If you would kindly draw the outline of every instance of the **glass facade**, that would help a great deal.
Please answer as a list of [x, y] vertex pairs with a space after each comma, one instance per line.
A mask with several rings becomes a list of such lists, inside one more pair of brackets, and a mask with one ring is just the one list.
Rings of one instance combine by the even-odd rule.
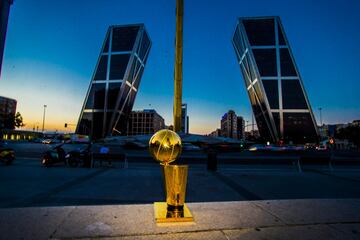
[[253, 53], [260, 76], [264, 77], [271, 76], [277, 76], [276, 51], [276, 49], [253, 49]]
[[269, 103], [271, 109], [278, 109], [279, 107], [279, 99], [278, 88], [278, 84], [277, 80], [264, 80], [263, 83], [265, 91], [265, 93], [268, 99]]
[[94, 78], [94, 80], [106, 80], [107, 69], [108, 57], [106, 54], [105, 56], [101, 56], [100, 59], [96, 72]]
[[88, 92], [85, 98], [82, 110], [79, 119], [76, 131], [79, 134], [91, 135], [93, 139], [102, 138], [106, 136], [115, 135], [126, 135], [128, 119], [134, 103], [147, 58], [151, 47], [151, 42], [143, 24], [138, 25], [116, 26], [110, 26], [106, 35]]
[[311, 142], [316, 142], [318, 138], [316, 123], [300, 77], [279, 17], [257, 17], [255, 18], [239, 18], [232, 42], [250, 100], [260, 135], [264, 139], [276, 142], [283, 140], [296, 143]]
[[4, 50], [6, 36], [8, 20], [10, 9], [11, 4], [12, 6], [13, 0], [0, 0], [0, 76], [1, 74], [2, 63]]
[[124, 78], [125, 72], [127, 68], [128, 62], [129, 64], [130, 54], [121, 54], [119, 55], [115, 55], [111, 56], [110, 70], [110, 74], [109, 79], [112, 80], [120, 80]]
[[263, 18], [265, 19], [244, 19], [242, 22], [246, 32], [249, 41], [252, 46], [262, 46], [271, 45], [269, 46], [275, 45], [274, 19], [270, 18], [269, 19]]
[[307, 107], [306, 99], [305, 99], [299, 80], [283, 80], [281, 81], [282, 89], [282, 94], [283, 108], [286, 109], [306, 109]]

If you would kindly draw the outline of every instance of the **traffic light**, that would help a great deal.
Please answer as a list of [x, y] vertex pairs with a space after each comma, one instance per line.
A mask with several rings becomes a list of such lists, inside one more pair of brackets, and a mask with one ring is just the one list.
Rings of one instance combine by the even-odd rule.
[[335, 143], [334, 137], [333, 139], [332, 136], [329, 140], [330, 145], [334, 145]]
[[67, 125], [69, 124], [65, 123], [64, 127], [67, 128]]

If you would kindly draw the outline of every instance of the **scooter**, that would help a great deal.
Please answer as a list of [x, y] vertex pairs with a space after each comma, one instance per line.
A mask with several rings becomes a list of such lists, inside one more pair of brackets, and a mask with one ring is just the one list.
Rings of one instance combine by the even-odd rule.
[[63, 143], [53, 147], [44, 153], [41, 159], [41, 164], [46, 167], [49, 167], [57, 163], [64, 163], [66, 166], [67, 162], [67, 161], [64, 149], [62, 147]]
[[15, 158], [15, 151], [13, 149], [6, 147], [6, 142], [5, 144], [1, 143], [0, 144], [0, 161], [7, 165], [7, 166], [12, 164]]
[[80, 165], [82, 165], [82, 167], [91, 167], [91, 145], [89, 144], [88, 146], [71, 151], [66, 155], [66, 159], [70, 167], [77, 167]]

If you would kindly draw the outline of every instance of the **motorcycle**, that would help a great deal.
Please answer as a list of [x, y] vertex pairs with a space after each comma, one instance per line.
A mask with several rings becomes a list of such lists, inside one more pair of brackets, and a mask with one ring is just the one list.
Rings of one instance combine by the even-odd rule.
[[7, 165], [7, 166], [12, 164], [15, 158], [15, 151], [12, 149], [7, 147], [6, 144], [7, 143], [0, 143], [0, 161]]
[[66, 166], [67, 162], [66, 155], [65, 156], [65, 151], [62, 147], [63, 143], [53, 147], [44, 153], [41, 160], [41, 164], [46, 167], [49, 167], [54, 164], [59, 163], [64, 163]]
[[82, 167], [91, 167], [91, 145], [89, 144], [88, 146], [74, 150], [69, 152], [66, 156], [67, 161], [70, 167], [77, 167], [80, 165], [82, 165]]

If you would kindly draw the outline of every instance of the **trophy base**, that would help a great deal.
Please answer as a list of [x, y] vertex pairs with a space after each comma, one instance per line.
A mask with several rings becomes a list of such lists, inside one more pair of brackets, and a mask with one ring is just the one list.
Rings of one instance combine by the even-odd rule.
[[155, 219], [156, 223], [160, 223], [179, 222], [191, 222], [195, 221], [189, 209], [186, 204], [184, 204], [182, 216], [175, 216], [172, 214], [168, 214], [168, 207], [166, 202], [154, 202], [154, 211]]

